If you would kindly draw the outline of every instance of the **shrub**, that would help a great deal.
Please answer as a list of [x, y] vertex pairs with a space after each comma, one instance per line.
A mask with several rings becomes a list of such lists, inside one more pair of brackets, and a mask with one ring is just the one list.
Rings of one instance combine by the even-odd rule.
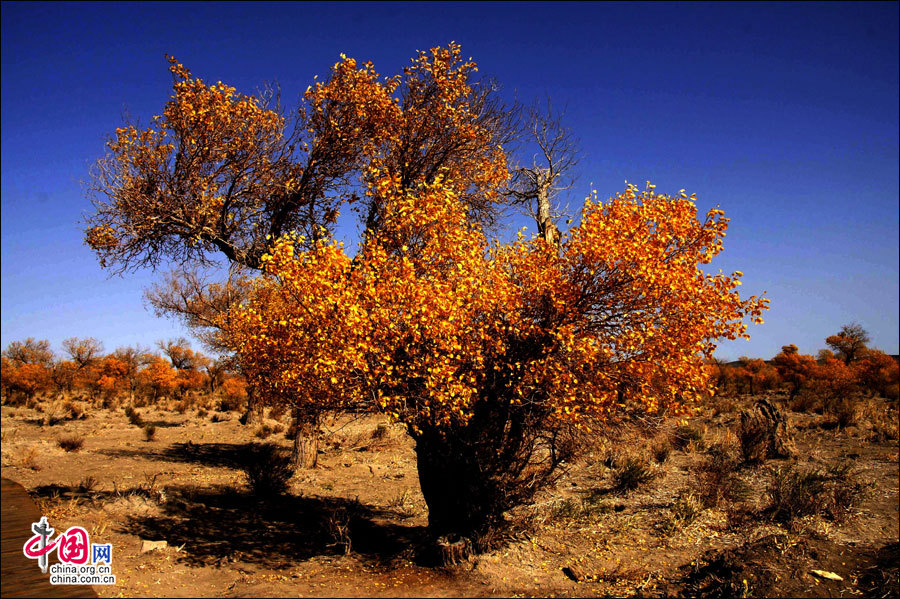
[[652, 450], [653, 459], [660, 464], [666, 462], [671, 452], [671, 444], [666, 440], [661, 440], [653, 445]]
[[149, 442], [154, 440], [157, 430], [156, 426], [151, 424], [147, 424], [143, 429], [144, 435], [145, 440]]
[[663, 534], [669, 534], [688, 526], [702, 514], [704, 508], [703, 501], [694, 493], [689, 491], [687, 492], [680, 492], [671, 506], [670, 511], [669, 519], [663, 521], [659, 526], [659, 528]]
[[791, 467], [778, 470], [767, 490], [770, 503], [768, 508], [774, 520], [789, 522], [801, 517], [813, 515], [825, 516], [833, 520], [842, 520], [863, 496], [866, 487], [856, 480], [856, 476], [849, 465], [836, 465], [825, 471], [814, 469], [803, 470]]
[[264, 439], [272, 435], [274, 431], [273, 428], [266, 424], [263, 424], [256, 430], [255, 435], [257, 438]]
[[289, 453], [274, 443], [264, 443], [262, 444], [250, 444], [244, 449], [241, 461], [241, 466], [245, 473], [248, 482], [254, 494], [261, 497], [270, 497], [280, 495], [287, 491], [289, 482], [293, 474]]
[[131, 406], [125, 407], [125, 414], [129, 420], [131, 424], [139, 427], [143, 427], [144, 423], [140, 413]]
[[95, 477], [91, 476], [87, 476], [81, 480], [77, 486], [77, 490], [84, 493], [90, 493], [95, 487], [98, 481]]
[[736, 473], [738, 462], [724, 446], [714, 445], [709, 448], [705, 459], [697, 468], [695, 481], [696, 495], [705, 507], [715, 507], [724, 502], [732, 503], [746, 500], [750, 491], [749, 487]]
[[84, 438], [76, 435], [71, 435], [67, 437], [61, 437], [57, 442], [59, 447], [68, 452], [79, 451], [83, 446], [84, 442]]
[[654, 479], [656, 475], [649, 463], [643, 458], [636, 456], [628, 456], [618, 464], [613, 475], [615, 488], [621, 491], [625, 492], [636, 489], [642, 485], [647, 483]]
[[684, 450], [689, 447], [699, 449], [703, 449], [704, 439], [703, 433], [697, 426], [686, 424], [678, 426], [673, 433], [672, 438], [672, 445], [680, 450]]
[[857, 404], [854, 400], [846, 397], [845, 397], [828, 402], [825, 407], [825, 411], [829, 416], [831, 421], [840, 429], [844, 429], [857, 423], [859, 414], [859, 410]]

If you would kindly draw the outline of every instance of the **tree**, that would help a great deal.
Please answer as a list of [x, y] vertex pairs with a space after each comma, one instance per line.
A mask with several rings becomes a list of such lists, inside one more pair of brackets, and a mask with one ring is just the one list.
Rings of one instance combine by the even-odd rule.
[[894, 358], [881, 351], [869, 349], [856, 361], [852, 365], [855, 377], [861, 386], [868, 391], [880, 394], [887, 397], [891, 386], [896, 386], [900, 380], [900, 366]]
[[527, 113], [527, 137], [539, 148], [530, 166], [513, 166], [509, 185], [505, 193], [511, 198], [513, 205], [521, 206], [535, 220], [539, 234], [551, 245], [559, 243], [560, 231], [554, 220], [564, 215], [559, 208], [558, 195], [571, 187], [571, 171], [577, 163], [576, 143], [571, 132], [562, 125], [562, 114], [555, 114], [548, 99], [546, 111], [541, 111], [536, 104]]
[[42, 340], [38, 341], [30, 337], [23, 341], [14, 341], [9, 344], [3, 354], [15, 366], [26, 364], [40, 364], [48, 368], [52, 365], [54, 357], [49, 340]]
[[[203, 262], [215, 251], [264, 273], [252, 280], [247, 299], [216, 320], [244, 373], [266, 402], [283, 404], [312, 419], [327, 409], [374, 410], [404, 423], [415, 441], [420, 483], [429, 509], [429, 529], [434, 536], [457, 534], [481, 540], [503, 524], [503, 511], [527, 501], [559, 474], [561, 465], [577, 450], [575, 428], [587, 429], [621, 409], [673, 410], [708, 389], [702, 359], [711, 357], [717, 338], [746, 336], [745, 316], [760, 323], [768, 299], [741, 299], [736, 291], [741, 273], [708, 276], [700, 269], [720, 251], [727, 221], [718, 208], [699, 219], [693, 197], [682, 191], [673, 197], [631, 185], [608, 201], [586, 200], [579, 224], [553, 244], [544, 235], [507, 244], [492, 242], [488, 235], [507, 187], [508, 117], [489, 87], [474, 82], [475, 63], [461, 59], [458, 45], [422, 52], [402, 74], [382, 83], [371, 65], [343, 57], [327, 81], [309, 88], [297, 120], [305, 124], [300, 134], [279, 137], [282, 122], [244, 106], [257, 105], [218, 84], [211, 93], [226, 100], [202, 100], [208, 92], [176, 64], [176, 97], [153, 128], [141, 132], [125, 128], [111, 146], [113, 154], [98, 188], [107, 193], [87, 231], [88, 241], [106, 263], [124, 269], [172, 257], [181, 262]], [[236, 176], [227, 134], [245, 120], [252, 126], [261, 118], [271, 146], [245, 134], [239, 157], [258, 147], [259, 163], [241, 162], [246, 171]], [[331, 225], [344, 204], [357, 211], [363, 229], [358, 249], [350, 254], [331, 235]], [[243, 190], [239, 196], [228, 195], [232, 185]]]
[[69, 355], [79, 370], [83, 370], [100, 357], [103, 351], [103, 347], [101, 342], [93, 338], [80, 339], [74, 337], [63, 340], [62, 344], [63, 348]]
[[815, 358], [809, 355], [798, 354], [798, 348], [793, 345], [782, 346], [782, 352], [774, 357], [773, 364], [777, 370], [779, 377], [789, 386], [789, 400], [793, 401], [799, 391], [817, 375], [817, 363]]
[[846, 365], [850, 365], [850, 363], [859, 358], [866, 349], [870, 339], [869, 335], [862, 326], [856, 323], [852, 323], [842, 327], [839, 333], [826, 338], [826, 342], [834, 351], [839, 359], [842, 359]]
[[144, 369], [139, 372], [139, 381], [152, 392], [152, 401], [155, 402], [164, 394], [174, 391], [177, 387], [177, 371], [170, 366], [170, 362], [160, 356], [155, 356], [149, 361]]

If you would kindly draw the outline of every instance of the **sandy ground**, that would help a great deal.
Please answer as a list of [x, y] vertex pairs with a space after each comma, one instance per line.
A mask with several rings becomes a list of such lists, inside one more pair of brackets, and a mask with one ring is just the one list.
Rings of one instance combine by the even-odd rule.
[[[428, 512], [418, 487], [413, 446], [401, 427], [374, 416], [333, 418], [316, 468], [297, 473], [286, 496], [265, 501], [252, 495], [236, 460], [244, 445], [258, 441], [258, 425], [241, 425], [237, 413], [183, 414], [157, 408], [141, 408], [142, 418], [158, 427], [152, 442], [118, 410], [87, 409], [85, 418], [46, 426], [42, 412], [22, 407], [2, 406], [2, 475], [24, 485], [54, 527], [84, 526], [95, 543], [113, 543], [115, 586], [95, 586], [100, 597], [375, 596], [688, 596], [843, 596], [868, 594], [895, 560], [898, 537], [898, 441], [875, 439], [866, 421], [843, 430], [828, 428], [822, 414], [788, 414], [797, 457], [736, 471], [749, 492], [740, 504], [706, 508], [693, 520], [679, 521], [678, 503], [697, 483], [697, 467], [706, 457], [703, 447], [715, 442], [733, 443], [738, 409], [752, 403], [748, 397], [727, 409], [704, 407], [692, 422], [704, 439], [673, 450], [662, 464], [652, 464], [655, 479], [628, 494], [614, 489], [615, 457], [630, 453], [650, 456], [653, 444], [669, 443], [675, 421], [615, 427], [533, 505], [510, 514], [520, 523], [504, 546], [452, 568], [432, 568], [421, 561]], [[789, 464], [823, 468], [845, 463], [865, 489], [863, 499], [840, 521], [814, 516], [787, 524], [766, 515], [766, 490], [777, 470]], [[71, 434], [85, 439], [81, 450], [65, 452], [56, 441]], [[142, 553], [144, 540], [165, 541], [167, 547]], [[843, 581], [826, 580], [810, 572], [815, 569], [837, 573]], [[266, 438], [289, 448], [284, 432]]]

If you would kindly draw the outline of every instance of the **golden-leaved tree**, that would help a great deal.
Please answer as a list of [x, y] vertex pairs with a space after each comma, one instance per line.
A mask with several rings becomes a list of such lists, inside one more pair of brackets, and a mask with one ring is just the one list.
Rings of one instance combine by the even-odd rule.
[[[485, 539], [504, 522], [504, 511], [530, 500], [577, 450], [579, 436], [623, 409], [674, 410], [710, 389], [703, 361], [711, 357], [717, 339], [746, 336], [746, 317], [760, 322], [767, 299], [738, 297], [739, 273], [711, 275], [702, 270], [720, 251], [728, 220], [718, 208], [699, 216], [694, 197], [683, 191], [671, 196], [632, 186], [604, 202], [593, 193], [584, 203], [579, 223], [560, 237], [548, 223], [538, 195], [539, 236], [501, 244], [488, 234], [510, 185], [504, 144], [509, 122], [488, 89], [473, 83], [474, 62], [461, 60], [458, 45], [422, 52], [400, 76], [381, 81], [372, 67], [342, 57], [328, 81], [310, 87], [300, 118], [311, 138], [296, 137], [247, 175], [229, 169], [228, 142], [219, 127], [241, 128], [241, 119], [257, 118], [257, 110], [226, 107], [221, 125], [210, 124], [207, 138], [178, 132], [173, 145], [164, 124], [216, 109], [176, 97], [156, 127], [144, 132], [122, 129], [105, 168], [119, 177], [100, 181], [109, 201], [99, 203], [86, 237], [103, 259], [126, 267], [157, 260], [161, 252], [190, 262], [216, 249], [263, 272], [247, 288], [244, 301], [225, 310], [216, 321], [248, 380], [267, 401], [288, 404], [300, 413], [316, 414], [326, 409], [372, 410], [405, 424], [416, 445], [419, 479], [428, 508], [431, 534]], [[334, 240], [329, 227], [345, 204], [357, 209], [365, 230], [352, 252]], [[225, 94], [229, 88], [202, 91], [186, 77], [175, 82], [199, 93]], [[183, 207], [172, 217], [161, 208], [174, 202]], [[330, 156], [331, 171], [309, 157]], [[278, 160], [297, 154], [307, 161]], [[229, 197], [232, 185], [245, 191]], [[186, 71], [175, 63], [176, 78]]]

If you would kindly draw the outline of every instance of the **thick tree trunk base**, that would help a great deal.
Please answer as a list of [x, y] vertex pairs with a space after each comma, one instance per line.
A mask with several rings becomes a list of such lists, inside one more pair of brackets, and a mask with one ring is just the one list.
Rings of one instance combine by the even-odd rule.
[[317, 463], [320, 435], [318, 424], [314, 422], [298, 422], [299, 417], [295, 413], [294, 422], [294, 435], [291, 462], [295, 470], [316, 468]]
[[469, 538], [465, 537], [442, 536], [437, 539], [436, 544], [439, 554], [439, 558], [443, 566], [447, 567], [451, 567], [467, 561], [474, 553], [473, 543]]

